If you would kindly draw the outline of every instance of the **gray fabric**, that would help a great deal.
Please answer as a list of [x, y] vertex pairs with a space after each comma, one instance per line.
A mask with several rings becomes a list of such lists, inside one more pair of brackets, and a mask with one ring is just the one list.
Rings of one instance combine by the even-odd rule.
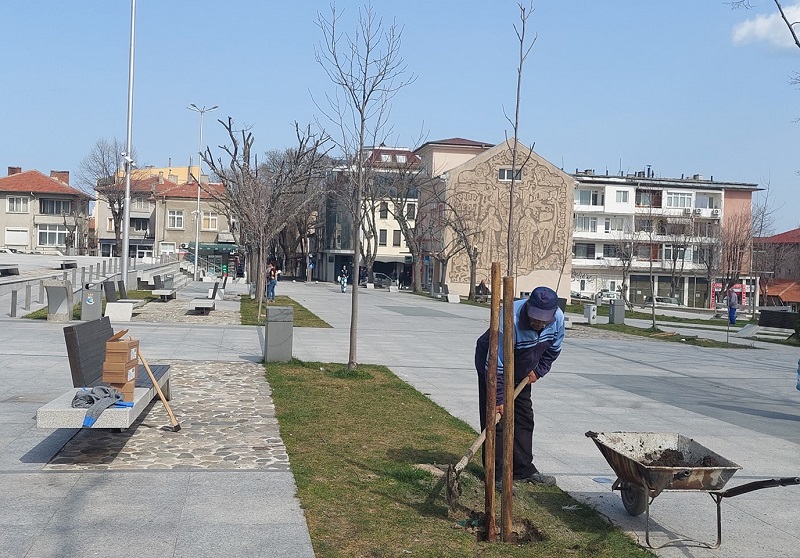
[[90, 389], [84, 389], [76, 393], [71, 404], [73, 408], [87, 408], [84, 426], [91, 426], [105, 409], [123, 400], [123, 394], [117, 389], [104, 386], [97, 386]]

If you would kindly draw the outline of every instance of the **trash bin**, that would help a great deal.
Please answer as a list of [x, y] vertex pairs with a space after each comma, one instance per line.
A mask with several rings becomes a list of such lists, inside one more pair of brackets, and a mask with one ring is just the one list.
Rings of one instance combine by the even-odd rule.
[[293, 307], [266, 306], [266, 314], [264, 344], [263, 358], [264, 362], [287, 362], [291, 360], [292, 356], [293, 324]]
[[624, 324], [625, 314], [625, 301], [621, 299], [610, 299], [609, 316], [609, 324]]
[[81, 320], [88, 321], [98, 319], [102, 317], [102, 299], [103, 285], [99, 282], [94, 283], [84, 283], [81, 295]]
[[587, 319], [590, 326], [596, 324], [597, 312], [597, 306], [594, 304], [586, 304], [584, 307], [584, 315]]

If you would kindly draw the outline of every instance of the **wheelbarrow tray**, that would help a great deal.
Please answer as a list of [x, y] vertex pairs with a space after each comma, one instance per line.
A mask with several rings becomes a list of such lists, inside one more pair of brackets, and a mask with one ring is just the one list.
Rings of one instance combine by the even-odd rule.
[[[677, 433], [628, 432], [586, 433], [595, 443], [621, 482], [643, 488], [652, 499], [664, 490], [681, 490], [714, 491], [721, 490], [727, 482], [741, 467], [707, 448], [692, 439]], [[653, 456], [662, 454], [666, 450], [675, 450], [683, 455], [682, 465], [677, 466], [653, 465]]]

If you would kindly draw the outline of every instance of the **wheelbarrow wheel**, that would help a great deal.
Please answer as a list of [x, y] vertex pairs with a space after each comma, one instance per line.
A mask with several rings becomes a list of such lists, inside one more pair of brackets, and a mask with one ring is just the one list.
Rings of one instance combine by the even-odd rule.
[[620, 490], [622, 502], [627, 512], [633, 516], [638, 516], [645, 512], [647, 505], [647, 495], [644, 490], [638, 487], [629, 485], [624, 485]]

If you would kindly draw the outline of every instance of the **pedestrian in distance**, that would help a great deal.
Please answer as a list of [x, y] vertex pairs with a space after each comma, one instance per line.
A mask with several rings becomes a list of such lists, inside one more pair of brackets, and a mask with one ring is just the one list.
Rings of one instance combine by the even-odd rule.
[[346, 292], [348, 276], [347, 266], [343, 265], [338, 278], [337, 278], [340, 283], [341, 292], [344, 293]]
[[729, 325], [736, 325], [736, 313], [738, 305], [738, 298], [732, 287], [728, 289], [726, 296], [726, 305], [728, 308]]
[[278, 271], [274, 262], [269, 262], [267, 269], [267, 302], [275, 302], [275, 288], [277, 283]]
[[[500, 490], [503, 466], [503, 433], [502, 420], [508, 419], [503, 415], [504, 405], [504, 386], [506, 381], [513, 381], [515, 386], [524, 381], [528, 383], [515, 400], [514, 411], [513, 478], [517, 481], [546, 485], [556, 485], [555, 477], [541, 473], [534, 464], [532, 446], [533, 441], [534, 417], [531, 395], [531, 385], [546, 375], [560, 354], [565, 333], [564, 314], [558, 306], [558, 293], [547, 287], [541, 286], [534, 289], [528, 298], [514, 302], [514, 369], [507, 376], [503, 368], [503, 318], [501, 313], [498, 346], [497, 381], [497, 410], [503, 417], [496, 430], [496, 470], [495, 487]], [[477, 341], [475, 353], [475, 364], [478, 375], [480, 421], [482, 429], [487, 427], [486, 408], [488, 355], [489, 351], [489, 329]]]

